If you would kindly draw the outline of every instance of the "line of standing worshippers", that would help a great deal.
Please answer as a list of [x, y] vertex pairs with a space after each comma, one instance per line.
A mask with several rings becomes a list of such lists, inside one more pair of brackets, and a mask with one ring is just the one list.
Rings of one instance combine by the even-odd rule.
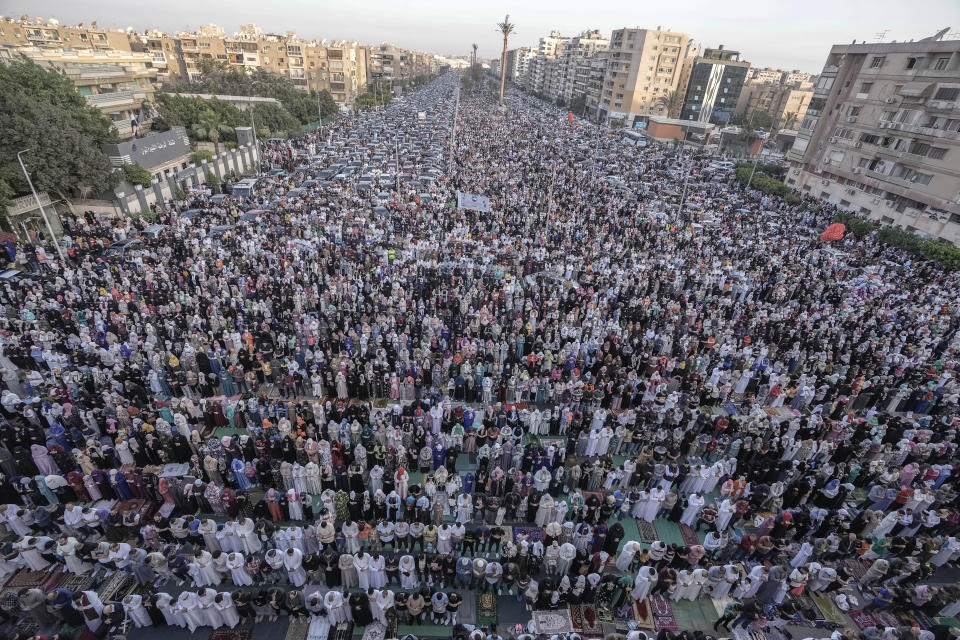
[[[30, 512], [4, 511], [9, 523], [59, 521], [59, 503], [104, 497], [165, 502], [182, 515], [169, 535], [190, 537], [189, 512], [255, 517], [259, 508], [278, 519], [307, 513], [306, 495], [319, 488], [337, 517], [367, 514], [366, 486], [383, 470], [381, 495], [369, 495], [369, 512], [384, 507], [387, 521], [406, 509], [410, 497], [425, 519], [460, 509], [445, 485], [423, 483], [422, 496], [410, 495], [406, 470], [430, 465], [427, 436], [440, 436], [439, 448], [489, 454], [473, 478], [460, 480], [475, 513], [531, 518], [543, 510], [544, 494], [570, 489], [569, 520], [583, 510], [591, 527], [604, 509], [621, 507], [665, 479], [668, 514], [689, 522], [718, 462], [744, 488], [733, 505], [748, 513], [765, 504], [793, 513], [800, 527], [848, 518], [858, 543], [883, 556], [898, 548], [867, 528], [878, 512], [892, 535], [920, 526], [923, 554], [955, 545], [956, 379], [956, 277], [898, 255], [866, 238], [845, 246], [862, 260], [910, 263], [910, 270], [879, 266], [878, 278], [849, 280], [855, 275], [833, 254], [824, 253], [813, 230], [831, 220], [832, 210], [743, 193], [722, 182], [702, 186], [689, 202], [723, 216], [729, 226], [695, 235], [687, 219], [638, 218], [636, 203], [610, 190], [571, 158], [558, 163], [556, 181], [541, 176], [544, 159], [563, 158], [588, 132], [553, 127], [555, 112], [518, 97], [517, 120], [492, 120], [483, 104], [467, 103], [453, 178], [429, 188], [496, 191], [503, 205], [484, 218], [444, 210], [440, 199], [389, 203], [388, 210], [415, 243], [357, 210], [374, 235], [352, 228], [338, 211], [358, 209], [350, 190], [322, 190], [316, 195], [334, 205], [316, 213], [301, 202], [288, 205], [274, 227], [243, 227], [211, 252], [200, 235], [225, 212], [198, 201], [208, 213], [198, 228], [173, 219], [177, 233], [146, 241], [149, 252], [133, 263], [111, 264], [92, 259], [105, 225], [81, 219], [71, 231], [73, 263], [60, 276], [7, 292], [17, 313], [5, 315], [0, 466], [12, 482], [0, 483], [4, 501]], [[608, 168], [643, 186], [645, 200], [655, 201], [677, 186], [675, 152], [623, 148], [603, 136], [594, 143], [618, 151]], [[546, 446], [494, 452], [503, 428], [568, 437], [562, 467]], [[457, 402], [526, 402], [522, 412], [498, 408], [471, 423]], [[275, 400], [252, 395], [260, 383], [307, 390], [316, 398]], [[546, 230], [531, 242], [518, 242], [512, 268], [500, 250], [500, 238], [528, 234], [532, 223]], [[747, 408], [747, 418], [713, 421], [700, 409], [733, 402]], [[405, 404], [388, 417], [346, 400], [388, 397]], [[199, 485], [159, 476], [162, 463], [183, 462]], [[552, 183], [559, 210], [550, 216], [529, 211]], [[849, 485], [870, 490], [870, 510], [848, 509]], [[117, 520], [81, 509], [92, 530], [120, 531]], [[774, 208], [798, 223], [773, 231], [758, 222]], [[243, 492], [253, 483], [268, 489], [268, 500], [252, 506]], [[245, 435], [223, 441], [208, 437], [218, 425], [239, 428]], [[470, 485], [504, 487], [477, 505]], [[704, 175], [709, 157], [693, 156], [693, 178]], [[767, 411], [790, 408], [792, 419], [772, 421]], [[836, 503], [809, 503], [821, 486]], [[436, 409], [448, 423], [439, 425], [425, 416]], [[695, 470], [705, 484], [683, 487]], [[372, 116], [342, 126], [369, 128]], [[432, 99], [445, 89], [442, 82], [423, 95]], [[166, 271], [170, 264], [190, 264], [183, 273]], [[610, 452], [632, 458], [614, 465]]]

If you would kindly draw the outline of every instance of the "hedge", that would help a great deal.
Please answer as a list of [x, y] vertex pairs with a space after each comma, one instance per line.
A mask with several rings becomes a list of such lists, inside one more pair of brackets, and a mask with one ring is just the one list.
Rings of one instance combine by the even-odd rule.
[[867, 236], [875, 232], [878, 241], [905, 251], [920, 258], [929, 260], [948, 270], [960, 270], [960, 247], [948, 243], [925, 239], [913, 233], [890, 226], [881, 226], [849, 213], [837, 213], [831, 221], [845, 224], [849, 230], [859, 237]]

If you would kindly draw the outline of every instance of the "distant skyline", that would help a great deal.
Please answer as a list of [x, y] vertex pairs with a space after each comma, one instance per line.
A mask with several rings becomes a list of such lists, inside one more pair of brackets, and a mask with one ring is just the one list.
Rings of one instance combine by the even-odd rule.
[[662, 28], [688, 33], [698, 43], [711, 48], [722, 44], [756, 66], [819, 73], [832, 45], [866, 40], [874, 43], [885, 32], [884, 42], [918, 40], [950, 26], [952, 39], [960, 35], [960, 0], [926, 0], [909, 5], [899, 0], [805, 0], [787, 3], [782, 0], [730, 0], [725, 3], [703, 0], [643, 5], [633, 2], [576, 2], [568, 0], [534, 0], [482, 6], [433, 0], [330, 2], [323, 0], [272, 0], [266, 3], [243, 0], [164, 0], [157, 8], [109, 0], [4, 0], [0, 15], [54, 18], [66, 25], [96, 22], [102, 28], [156, 28], [169, 32], [192, 30], [213, 22], [232, 35], [241, 24], [254, 23], [270, 33], [294, 31], [302, 38], [355, 40], [368, 44], [389, 42], [405, 48], [447, 55], [467, 55], [476, 41], [481, 59], [499, 58], [502, 40], [494, 28], [507, 12], [516, 28], [509, 47], [535, 46], [538, 39], [554, 29], [569, 37], [588, 29], [598, 29], [609, 37], [612, 30], [625, 27]]

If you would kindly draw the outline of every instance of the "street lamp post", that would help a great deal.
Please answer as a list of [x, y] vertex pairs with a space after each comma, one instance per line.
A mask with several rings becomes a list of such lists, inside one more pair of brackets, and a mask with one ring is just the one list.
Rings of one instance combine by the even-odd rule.
[[761, 146], [756, 155], [748, 181], [745, 188], [749, 191], [758, 163], [759, 159], [761, 155], [765, 145], [765, 141], [761, 141]]
[[62, 267], [66, 269], [66, 262], [62, 248], [59, 243], [54, 232], [27, 170], [22, 159], [22, 155], [30, 150], [29, 148], [18, 152], [17, 157], [22, 170], [37, 204], [52, 242], [56, 248]]

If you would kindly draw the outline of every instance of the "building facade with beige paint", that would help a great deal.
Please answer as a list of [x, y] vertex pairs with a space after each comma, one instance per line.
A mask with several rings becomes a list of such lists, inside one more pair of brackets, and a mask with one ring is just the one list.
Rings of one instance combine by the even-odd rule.
[[960, 40], [942, 40], [942, 33], [913, 42], [834, 45], [829, 53], [796, 140], [786, 157], [792, 164], [785, 181], [794, 188], [880, 222], [960, 244]]
[[666, 115], [668, 110], [663, 102], [669, 94], [678, 90], [683, 60], [690, 38], [687, 34], [658, 29], [625, 28], [613, 31], [609, 46], [606, 71], [598, 104], [598, 118], [602, 120], [621, 120], [630, 126], [641, 115]]

